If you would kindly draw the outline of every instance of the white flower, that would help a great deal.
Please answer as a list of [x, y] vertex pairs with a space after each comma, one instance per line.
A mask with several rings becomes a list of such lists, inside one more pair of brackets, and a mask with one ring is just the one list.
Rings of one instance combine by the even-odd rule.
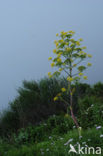
[[72, 137], [71, 139], [70, 139], [64, 144], [65, 146], [69, 144], [69, 143], [73, 141]]
[[88, 141], [91, 141], [91, 139], [88, 139]]
[[101, 134], [100, 137], [101, 139], [103, 136], [103, 134]]
[[41, 152], [41, 155], [44, 155], [44, 152]]
[[49, 139], [52, 139], [51, 135], [50, 137], [49, 135]]
[[75, 126], [73, 126], [73, 129], [77, 127]]
[[81, 137], [83, 136], [79, 136], [79, 139], [83, 138]]
[[48, 152], [49, 150], [47, 147], [46, 151]]
[[60, 140], [63, 140], [63, 138], [60, 138]]
[[97, 130], [101, 128], [101, 126], [99, 126], [95, 128], [97, 129]]
[[91, 107], [95, 106], [93, 105], [92, 103]]
[[79, 143], [80, 142], [75, 143], [78, 145]]

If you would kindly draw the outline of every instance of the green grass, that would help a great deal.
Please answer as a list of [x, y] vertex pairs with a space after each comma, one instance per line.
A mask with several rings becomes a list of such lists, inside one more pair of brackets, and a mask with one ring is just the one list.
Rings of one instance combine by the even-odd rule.
[[[9, 145], [4, 143], [0, 144], [0, 156], [43, 156], [41, 155], [48, 156], [69, 156], [67, 155], [73, 156], [73, 154], [68, 154], [68, 152], [70, 148], [69, 145], [71, 144], [65, 145], [64, 145], [69, 139], [73, 139], [74, 140], [70, 143], [73, 145], [75, 145], [78, 141], [82, 147], [84, 147], [83, 142], [87, 142], [85, 143], [90, 147], [98, 147], [98, 146], [102, 148], [103, 150], [103, 138], [100, 138], [100, 135], [103, 134], [103, 128], [102, 128], [98, 130], [97, 131], [95, 127], [94, 128], [87, 130], [83, 130], [82, 133], [82, 137], [83, 138], [79, 139], [77, 130], [75, 129], [69, 132], [68, 133], [61, 136], [57, 135], [49, 136], [49, 137], [47, 141], [43, 141], [39, 143], [24, 145], [18, 146], [18, 147], [15, 145]], [[103, 152], [102, 150], [102, 154], [103, 156]], [[92, 156], [93, 154], [89, 155]], [[87, 140], [90, 139], [89, 141]]]

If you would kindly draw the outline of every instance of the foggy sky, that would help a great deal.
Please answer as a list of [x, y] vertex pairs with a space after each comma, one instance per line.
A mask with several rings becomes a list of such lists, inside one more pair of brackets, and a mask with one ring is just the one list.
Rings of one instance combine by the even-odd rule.
[[48, 72], [52, 70], [48, 61], [48, 56], [53, 56], [52, 51], [54, 47], [54, 43], [53, 42], [56, 38], [55, 34], [63, 30], [67, 31], [71, 30], [76, 31], [76, 38], [84, 38], [83, 45], [87, 46], [87, 52], [93, 55], [91, 61], [93, 65], [87, 72], [88, 79], [88, 83], [92, 84], [98, 81], [102, 81], [103, 79], [103, 49], [103, 0], [42, 0], [0, 0], [0, 104], [2, 110], [4, 108], [9, 104], [7, 103], [16, 97], [17, 93], [16, 89], [21, 86], [23, 80], [37, 80], [46, 76]]

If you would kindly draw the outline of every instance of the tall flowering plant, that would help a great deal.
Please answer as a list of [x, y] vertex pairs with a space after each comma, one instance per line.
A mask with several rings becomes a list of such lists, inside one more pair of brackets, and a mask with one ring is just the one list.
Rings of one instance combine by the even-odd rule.
[[[63, 30], [60, 34], [56, 34], [56, 35], [58, 38], [59, 39], [54, 41], [56, 47], [53, 51], [53, 52], [56, 56], [55, 58], [49, 57], [48, 59], [52, 61], [51, 63], [51, 67], [57, 67], [55, 72], [51, 74], [51, 72], [48, 72], [48, 74], [49, 78], [50, 78], [56, 75], [57, 76], [61, 74], [63, 72], [65, 72], [67, 83], [68, 81], [68, 86], [66, 87], [61, 88], [60, 94], [59, 92], [54, 98], [54, 102], [55, 101], [59, 99], [63, 101], [68, 105], [67, 109], [67, 113], [69, 108], [70, 109], [71, 115], [74, 122], [77, 128], [80, 129], [78, 122], [74, 114], [73, 109], [73, 94], [75, 90], [75, 89], [72, 84], [81, 79], [83, 79], [87, 80], [87, 76], [85, 74], [84, 76], [84, 71], [89, 67], [92, 65], [92, 64], [88, 62], [86, 65], [84, 60], [87, 59], [85, 58], [90, 58], [93, 56], [85, 52], [86, 47], [82, 47], [81, 44], [81, 43], [83, 40], [81, 37], [79, 40], [75, 40], [73, 37], [73, 35], [76, 33], [72, 31], [64, 32]], [[70, 100], [69, 102], [64, 100], [62, 96], [63, 91], [64, 92], [68, 92], [67, 93], [70, 98]], [[80, 64], [84, 61], [84, 63], [82, 65]]]

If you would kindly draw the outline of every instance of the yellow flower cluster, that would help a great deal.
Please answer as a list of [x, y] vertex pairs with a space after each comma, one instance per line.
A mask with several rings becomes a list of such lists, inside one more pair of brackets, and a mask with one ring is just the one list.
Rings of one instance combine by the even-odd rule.
[[59, 63], [61, 63], [62, 62], [61, 58], [58, 58], [57, 61]]
[[82, 37], [81, 39], [80, 37], [79, 41], [83, 41]]
[[72, 80], [73, 82], [73, 78], [71, 77], [67, 77], [67, 80], [71, 82]]
[[53, 53], [56, 53], [56, 49], [55, 50], [54, 48]]
[[52, 78], [51, 72], [48, 72], [49, 79], [50, 78]]
[[88, 47], [85, 46], [83, 47], [82, 48], [82, 49], [86, 49]]
[[55, 98], [54, 96], [54, 101], [57, 101], [58, 99], [57, 95]]
[[80, 46], [80, 42], [78, 41], [76, 41], [76, 45], [79, 46]]
[[92, 64], [90, 63], [88, 63], [87, 66], [92, 66]]
[[87, 56], [90, 58], [92, 58], [92, 55], [88, 54]]
[[55, 63], [53, 61], [51, 64], [51, 67], [54, 67], [55, 65]]
[[62, 71], [64, 69], [60, 68], [59, 67], [59, 71]]
[[63, 92], [66, 92], [66, 89], [65, 88], [61, 88], [62, 93]]
[[84, 74], [82, 73], [77, 74], [80, 76], [81, 76]]
[[52, 60], [52, 57], [49, 57], [48, 60]]
[[87, 76], [83, 76], [84, 79], [87, 80]]

